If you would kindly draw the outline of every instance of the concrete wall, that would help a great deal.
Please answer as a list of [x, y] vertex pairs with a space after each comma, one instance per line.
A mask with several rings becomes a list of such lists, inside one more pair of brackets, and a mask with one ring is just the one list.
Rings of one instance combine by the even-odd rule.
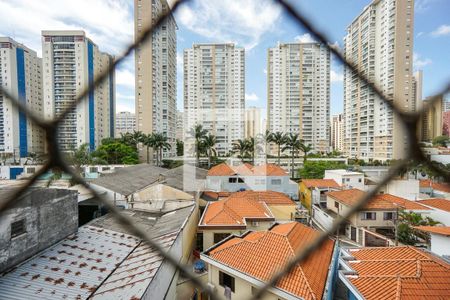
[[313, 220], [319, 224], [325, 229], [327, 230], [331, 228], [333, 223], [334, 219], [333, 217], [329, 215], [321, 209], [315, 206], [313, 206], [312, 209], [312, 216]]
[[197, 203], [193, 209], [194, 210], [187, 220], [182, 232], [182, 263], [185, 264], [188, 260], [191, 254], [196, 243], [196, 239], [197, 225], [199, 221], [199, 212], [198, 205]]
[[431, 239], [431, 250], [432, 252], [441, 256], [446, 255], [446, 256], [450, 255], [450, 237], [442, 235], [430, 233]]
[[295, 204], [289, 205], [269, 205], [268, 203], [268, 206], [273, 215], [277, 221], [288, 221], [293, 220], [293, 216], [295, 215], [296, 210], [296, 206]]
[[[0, 214], [0, 272], [4, 271], [19, 263], [77, 231], [78, 225], [78, 210], [77, 195], [76, 191], [72, 191], [61, 189], [34, 189], [19, 200], [16, 201], [14, 206], [1, 213]], [[15, 237], [11, 239], [11, 223], [22, 219], [25, 220], [26, 233]]]
[[363, 190], [364, 188], [364, 174], [362, 173], [351, 172], [346, 174], [342, 174], [333, 170], [326, 170], [325, 172], [324, 179], [332, 179], [336, 181], [339, 185], [342, 185], [348, 188], [355, 188]]

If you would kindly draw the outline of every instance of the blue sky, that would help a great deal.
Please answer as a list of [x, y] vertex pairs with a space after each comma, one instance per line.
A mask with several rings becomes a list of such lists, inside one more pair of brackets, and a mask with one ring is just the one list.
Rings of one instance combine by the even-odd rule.
[[[262, 0], [206, 0], [204, 1], [192, 1], [181, 7], [175, 16], [179, 28], [177, 32], [178, 42], [177, 48], [178, 84], [178, 107], [182, 109], [182, 57], [183, 49], [191, 47], [193, 43], [218, 42], [235, 42], [246, 49], [246, 106], [266, 107], [266, 70], [267, 49], [280, 42], [307, 41], [311, 38], [299, 25], [295, 23], [277, 6], [270, 1]], [[133, 39], [133, 9], [131, 0], [42, 0], [38, 1], [26, 0], [0, 0], [0, 35], [12, 37], [41, 53], [40, 31], [59, 29], [83, 29], [102, 50], [115, 54], [121, 53], [126, 44]], [[415, 69], [422, 69], [424, 73], [424, 97], [431, 95], [450, 79], [450, 18], [447, 14], [450, 10], [450, 0], [416, 0], [414, 37]], [[296, 7], [306, 13], [329, 38], [332, 43], [337, 42], [341, 47], [347, 26], [371, 0], [292, 0]], [[130, 57], [119, 68], [116, 73], [117, 83], [117, 111], [134, 110], [134, 58]], [[342, 68], [332, 59], [331, 112], [336, 113], [342, 112], [343, 104]]]

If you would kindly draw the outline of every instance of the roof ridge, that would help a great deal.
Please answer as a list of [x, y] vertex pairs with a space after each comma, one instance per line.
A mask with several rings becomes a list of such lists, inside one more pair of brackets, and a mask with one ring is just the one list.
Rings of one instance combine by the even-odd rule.
[[[298, 262], [296, 265], [296, 269], [297, 267], [300, 271], [304, 280], [305, 280], [306, 286], [310, 294], [310, 295], [314, 300], [317, 299], [317, 298], [312, 288], [311, 287], [308, 279], [304, 272], [302, 267], [300, 266], [301, 262]], [[293, 255], [295, 258], [295, 253]], [[290, 245], [289, 241], [288, 244]], [[325, 290], [324, 288], [323, 293]]]
[[401, 277], [399, 276], [397, 276], [397, 280], [396, 295], [396, 299], [401, 299], [401, 292], [402, 288], [401, 283]]

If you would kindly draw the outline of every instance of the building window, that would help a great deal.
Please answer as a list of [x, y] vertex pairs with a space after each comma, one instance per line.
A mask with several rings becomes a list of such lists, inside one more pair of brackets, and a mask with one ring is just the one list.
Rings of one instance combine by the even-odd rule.
[[361, 177], [360, 179], [359, 177], [358, 182], [361, 183], [362, 181]]
[[364, 220], [376, 220], [376, 213], [374, 212], [362, 212], [361, 215], [361, 219]]
[[231, 234], [229, 233], [214, 233], [214, 244], [215, 244], [221, 241], [226, 238]]
[[242, 178], [237, 178], [237, 182], [240, 183], [244, 183], [244, 179]]
[[23, 234], [26, 233], [25, 219], [22, 219], [11, 223], [11, 238], [13, 238]]
[[336, 200], [334, 203], [335, 208], [339, 209], [339, 204]]
[[395, 213], [393, 212], [384, 212], [384, 220], [394, 220], [395, 218]]
[[272, 185], [281, 185], [281, 179], [272, 179], [271, 182]]
[[236, 183], [237, 182], [237, 178], [230, 177], [228, 180], [229, 183]]
[[219, 272], [219, 284], [223, 287], [229, 287], [233, 293], [234, 291], [235, 293], [235, 281], [234, 277], [220, 271]]

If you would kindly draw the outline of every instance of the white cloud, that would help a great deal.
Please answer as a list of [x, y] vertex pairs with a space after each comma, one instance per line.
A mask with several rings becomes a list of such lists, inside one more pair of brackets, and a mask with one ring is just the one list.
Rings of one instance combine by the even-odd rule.
[[343, 74], [341, 73], [339, 73], [332, 69], [330, 72], [330, 82], [343, 82]]
[[423, 32], [418, 32], [416, 36], [419, 37], [423, 35], [425, 33]]
[[123, 70], [116, 70], [116, 74], [115, 72], [116, 78], [116, 83], [117, 85], [121, 85], [130, 88], [134, 88], [135, 84], [135, 76], [130, 70], [126, 69], [121, 69]]
[[263, 70], [264, 75], [265, 74], [267, 74], [267, 69], [265, 67]]
[[245, 93], [245, 100], [248, 101], [257, 101], [259, 98], [254, 92], [250, 94]]
[[179, 10], [175, 13], [175, 17], [180, 25], [184, 26], [193, 32], [210, 39], [216, 40], [219, 42], [229, 42], [234, 41], [249, 50], [258, 45], [263, 35], [276, 29], [276, 22], [279, 18], [281, 14], [281, 8], [277, 5], [268, 0], [248, 0], [234, 1], [210, 0], [208, 1], [197, 1], [192, 4], [180, 6]]
[[130, 112], [135, 113], [134, 106], [135, 105], [130, 106], [132, 105], [120, 104], [116, 104], [116, 113], [127, 111]]
[[415, 6], [414, 8], [415, 12], [423, 12], [429, 9], [429, 8], [433, 1], [434, 2], [436, 1], [434, 0], [416, 0], [415, 2]]
[[442, 25], [432, 32], [431, 35], [437, 37], [441, 36], [450, 35], [450, 25], [444, 25], [446, 24]]
[[315, 41], [309, 33], [304, 33], [306, 34], [296, 36], [294, 39], [296, 41], [302, 43], [308, 43], [315, 42]]
[[413, 65], [415, 69], [419, 69], [431, 64], [432, 62], [432, 60], [428, 58], [422, 58], [420, 54], [417, 53], [413, 53]]

